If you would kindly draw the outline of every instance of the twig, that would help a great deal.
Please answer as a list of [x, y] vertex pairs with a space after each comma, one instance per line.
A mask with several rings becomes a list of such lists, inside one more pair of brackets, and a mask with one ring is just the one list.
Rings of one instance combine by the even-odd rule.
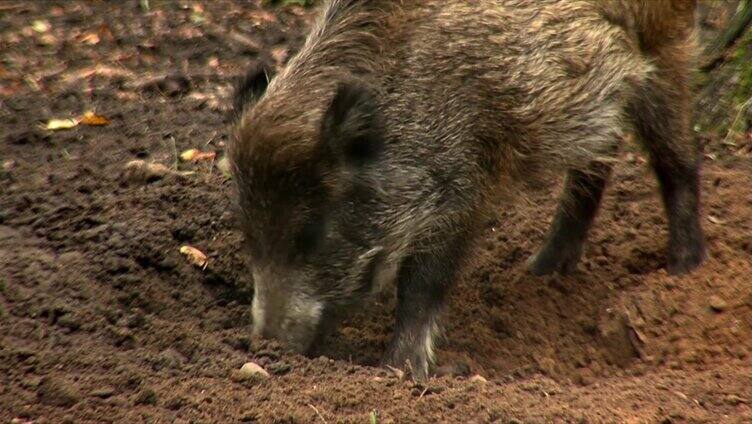
[[12, 10], [25, 8], [27, 6], [23, 4], [0, 4], [0, 11], [7, 11]]
[[243, 34], [232, 29], [228, 30], [212, 23], [205, 23], [204, 26], [208, 34], [219, 39], [224, 38], [232, 43], [241, 47], [246, 51], [250, 53], [258, 53], [264, 48], [259, 42]]
[[327, 422], [323, 416], [320, 413], [316, 407], [311, 404], [308, 404], [308, 406], [314, 410], [318, 417], [322, 420], [324, 424], [327, 424]]

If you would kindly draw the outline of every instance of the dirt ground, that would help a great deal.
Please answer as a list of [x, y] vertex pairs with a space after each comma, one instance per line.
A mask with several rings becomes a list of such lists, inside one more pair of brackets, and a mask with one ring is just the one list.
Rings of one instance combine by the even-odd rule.
[[[259, 58], [281, 64], [300, 45], [311, 15], [298, 7], [262, 8], [255, 2], [80, 1], [0, 2], [0, 368], [0, 421], [16, 423], [130, 423], [499, 422], [750, 423], [752, 414], [752, 134], [733, 143], [713, 135], [704, 136], [703, 210], [710, 257], [698, 271], [678, 279], [665, 273], [666, 224], [655, 183], [641, 154], [627, 147], [575, 276], [538, 278], [525, 273], [524, 262], [541, 242], [553, 210], [558, 184], [534, 201], [499, 210], [477, 250], [477, 259], [454, 289], [438, 359], [443, 375], [420, 385], [375, 367], [391, 332], [393, 301], [386, 298], [343, 326], [315, 360], [290, 354], [269, 342], [250, 338], [251, 284], [230, 210], [231, 183], [213, 161], [181, 162], [178, 153], [191, 148], [223, 154], [228, 135], [228, 97], [233, 78]], [[90, 109], [109, 120], [108, 126], [83, 125], [56, 131], [43, 129], [49, 119], [75, 118]], [[124, 165], [133, 159], [166, 164], [166, 174], [140, 182], [123, 174]], [[232, 372], [251, 360], [272, 373], [269, 379], [244, 380]], [[186, 243], [209, 255], [205, 269], [192, 264], [178, 251]]]

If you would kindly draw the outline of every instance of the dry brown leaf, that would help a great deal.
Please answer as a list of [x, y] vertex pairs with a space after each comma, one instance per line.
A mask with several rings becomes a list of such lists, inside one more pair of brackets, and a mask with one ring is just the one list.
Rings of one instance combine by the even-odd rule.
[[202, 252], [194, 247], [187, 245], [185, 245], [179, 248], [180, 253], [186, 256], [189, 261], [194, 265], [205, 269], [208, 263], [208, 259], [206, 255]]
[[195, 149], [189, 149], [184, 151], [180, 154], [180, 156], [181, 160], [186, 162], [191, 161], [192, 161], [195, 156], [199, 153], [199, 150]]
[[79, 80], [89, 78], [93, 76], [96, 76], [108, 78], [118, 77], [125, 78], [129, 78], [133, 77], [133, 73], [125, 68], [115, 68], [103, 65], [92, 66], [67, 73], [63, 78], [63, 84], [72, 84]]
[[75, 119], [50, 119], [45, 126], [45, 129], [53, 131], [73, 128], [77, 126], [79, 122]]
[[90, 45], [95, 45], [99, 43], [100, 42], [100, 38], [98, 34], [94, 32], [89, 32], [84, 34], [80, 37], [80, 41], [83, 43]]
[[32, 24], [32, 28], [35, 32], [40, 33], [48, 32], [51, 28], [51, 26], [49, 22], [45, 20], [35, 20]]
[[109, 120], [102, 116], [96, 114], [92, 111], [86, 111], [83, 115], [78, 121], [82, 124], [92, 126], [103, 126], [109, 124]]
[[42, 45], [46, 46], [50, 46], [58, 44], [58, 39], [54, 35], [47, 33], [43, 34], [41, 34], [38, 38], [39, 43]]
[[263, 10], [254, 10], [256, 11], [251, 11], [247, 14], [251, 21], [252, 21], [257, 25], [263, 22], [277, 22], [277, 19], [275, 15], [267, 11]]
[[723, 225], [725, 222], [721, 219], [712, 215], [708, 215], [707, 218], [709, 222], [716, 224]]
[[183, 151], [180, 155], [181, 160], [188, 162], [196, 162], [213, 160], [216, 156], [216, 152], [202, 152], [197, 149], [190, 149]]
[[205, 161], [209, 161], [214, 160], [216, 156], [216, 152], [210, 151], [212, 152], [201, 152], [195, 156], [193, 160], [194, 162]]

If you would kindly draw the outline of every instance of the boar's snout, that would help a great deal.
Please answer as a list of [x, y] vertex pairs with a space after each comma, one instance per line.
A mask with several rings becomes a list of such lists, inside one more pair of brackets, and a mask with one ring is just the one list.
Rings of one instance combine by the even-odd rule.
[[322, 301], [303, 294], [285, 293], [275, 290], [271, 292], [260, 284], [256, 284], [256, 290], [252, 304], [253, 334], [265, 338], [275, 339], [293, 351], [304, 354], [308, 352], [318, 337], [325, 305]]
[[[369, 298], [369, 294], [385, 285], [385, 281], [392, 273], [391, 268], [387, 268], [385, 273], [378, 272], [385, 259], [384, 248], [375, 247], [358, 256], [353, 265], [345, 271], [346, 276], [335, 281], [321, 280], [314, 276], [288, 269], [278, 273], [263, 268], [254, 270], [254, 296], [252, 304], [253, 334], [259, 337], [275, 339], [290, 349], [302, 354], [312, 353], [316, 343], [333, 329], [354, 306], [361, 305]], [[313, 289], [316, 285], [312, 281], [326, 285], [327, 291], [321, 288]]]

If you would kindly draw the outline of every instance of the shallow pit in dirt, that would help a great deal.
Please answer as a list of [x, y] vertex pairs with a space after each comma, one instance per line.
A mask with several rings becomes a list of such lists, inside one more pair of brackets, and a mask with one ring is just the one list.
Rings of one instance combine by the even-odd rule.
[[[340, 327], [317, 359], [291, 355], [272, 343], [251, 338], [249, 304], [253, 294], [230, 207], [230, 183], [214, 163], [224, 154], [229, 122], [227, 97], [232, 80], [257, 59], [283, 63], [301, 42], [310, 14], [301, 8], [262, 8], [256, 2], [154, 3], [148, 11], [135, 1], [121, 3], [72, 2], [4, 3], [0, 8], [14, 6], [0, 17], [0, 40], [9, 47], [2, 63], [0, 213], [0, 418], [20, 422], [372, 422], [436, 421], [441, 422], [748, 422], [752, 417], [752, 282], [752, 176], [749, 158], [720, 153], [703, 168], [704, 221], [710, 257], [700, 270], [684, 278], [669, 277], [665, 271], [666, 224], [653, 180], [640, 154], [625, 152], [588, 243], [578, 273], [569, 277], [536, 278], [525, 272], [524, 263], [542, 239], [555, 204], [557, 184], [530, 202], [504, 208], [488, 226], [470, 265], [454, 289], [444, 320], [444, 337], [438, 353], [440, 369], [450, 373], [419, 386], [375, 367], [391, 332], [393, 301], [386, 297]], [[49, 119], [75, 117], [92, 108], [110, 123], [50, 132], [39, 127]], [[123, 177], [123, 165], [133, 160], [161, 163], [167, 171], [141, 180]], [[239, 378], [236, 370], [251, 360], [270, 372], [269, 379]], [[217, 153], [215, 161], [181, 162], [178, 153], [191, 148]], [[188, 244], [207, 254], [206, 268], [190, 263], [179, 249]]]

